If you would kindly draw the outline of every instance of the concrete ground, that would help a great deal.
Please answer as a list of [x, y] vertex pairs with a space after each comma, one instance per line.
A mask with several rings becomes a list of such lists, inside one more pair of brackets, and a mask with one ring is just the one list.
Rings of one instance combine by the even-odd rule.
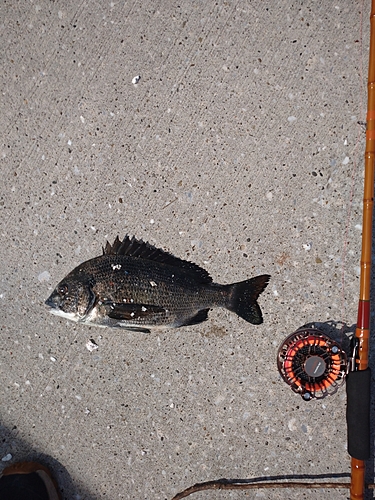
[[[340, 2], [188, 1], [29, 1], [1, 3], [2, 89], [1, 243], [0, 257], [2, 467], [21, 459], [40, 459], [54, 470], [65, 499], [169, 499], [193, 483], [225, 477], [291, 476], [349, 473], [351, 461], [346, 451], [345, 387], [329, 398], [306, 403], [281, 380], [276, 367], [276, 350], [285, 337], [306, 323], [316, 323], [342, 337], [341, 323], [353, 331], [358, 304], [364, 138], [366, 95], [369, 2], [346, 0]], [[101, 254], [102, 244], [124, 234], [134, 235], [204, 267], [218, 283], [229, 283], [268, 272], [273, 278], [260, 299], [265, 324], [254, 327], [226, 310], [212, 310], [207, 323], [147, 334], [87, 327], [50, 315], [44, 302], [57, 283], [80, 262]], [[194, 494], [193, 499], [261, 498], [268, 499], [347, 499], [346, 490], [262, 490], [229, 492], [211, 491]], [[91, 338], [99, 348], [90, 352], [86, 345]]]

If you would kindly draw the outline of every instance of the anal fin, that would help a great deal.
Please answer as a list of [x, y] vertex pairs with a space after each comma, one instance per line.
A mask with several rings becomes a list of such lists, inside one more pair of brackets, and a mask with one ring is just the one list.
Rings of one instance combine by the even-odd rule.
[[196, 314], [190, 318], [189, 318], [179, 325], [180, 326], [185, 326], [198, 324], [208, 319], [208, 313], [210, 309], [209, 308], [207, 309], [203, 309], [201, 310]]

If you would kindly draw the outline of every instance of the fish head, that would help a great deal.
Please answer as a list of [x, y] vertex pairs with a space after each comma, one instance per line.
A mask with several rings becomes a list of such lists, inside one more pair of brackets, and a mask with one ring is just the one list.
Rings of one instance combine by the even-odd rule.
[[74, 273], [71, 273], [58, 284], [50, 296], [44, 303], [51, 308], [50, 313], [75, 321], [82, 321], [92, 308], [95, 302], [95, 294], [92, 288], [93, 285], [87, 277]]

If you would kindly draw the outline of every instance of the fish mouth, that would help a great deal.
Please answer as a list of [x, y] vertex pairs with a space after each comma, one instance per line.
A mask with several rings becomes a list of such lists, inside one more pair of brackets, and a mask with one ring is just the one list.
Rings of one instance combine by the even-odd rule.
[[45, 304], [49, 307], [53, 309], [58, 309], [58, 306], [57, 305], [53, 300], [51, 295], [45, 302]]
[[50, 311], [50, 313], [56, 316], [76, 322], [80, 322], [81, 320], [77, 314], [73, 313], [69, 313], [65, 312], [60, 309], [56, 308], [51, 308]]
[[76, 322], [81, 322], [84, 318], [85, 317], [81, 318], [76, 312], [66, 312], [59, 307], [59, 306], [54, 299], [52, 294], [45, 302], [45, 305], [49, 307], [49, 312], [54, 315], [60, 317]]

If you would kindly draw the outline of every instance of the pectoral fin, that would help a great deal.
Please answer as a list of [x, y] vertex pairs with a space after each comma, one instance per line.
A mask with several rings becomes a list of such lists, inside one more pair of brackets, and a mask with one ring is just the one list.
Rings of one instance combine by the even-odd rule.
[[118, 320], [129, 321], [153, 317], [156, 315], [161, 314], [166, 312], [164, 308], [158, 306], [145, 304], [124, 303], [109, 303], [111, 304], [106, 304], [107, 308], [107, 313], [108, 317]]
[[121, 328], [128, 331], [135, 332], [146, 333], [150, 333], [151, 331], [150, 329], [138, 327], [125, 327], [121, 325], [120, 326]]

